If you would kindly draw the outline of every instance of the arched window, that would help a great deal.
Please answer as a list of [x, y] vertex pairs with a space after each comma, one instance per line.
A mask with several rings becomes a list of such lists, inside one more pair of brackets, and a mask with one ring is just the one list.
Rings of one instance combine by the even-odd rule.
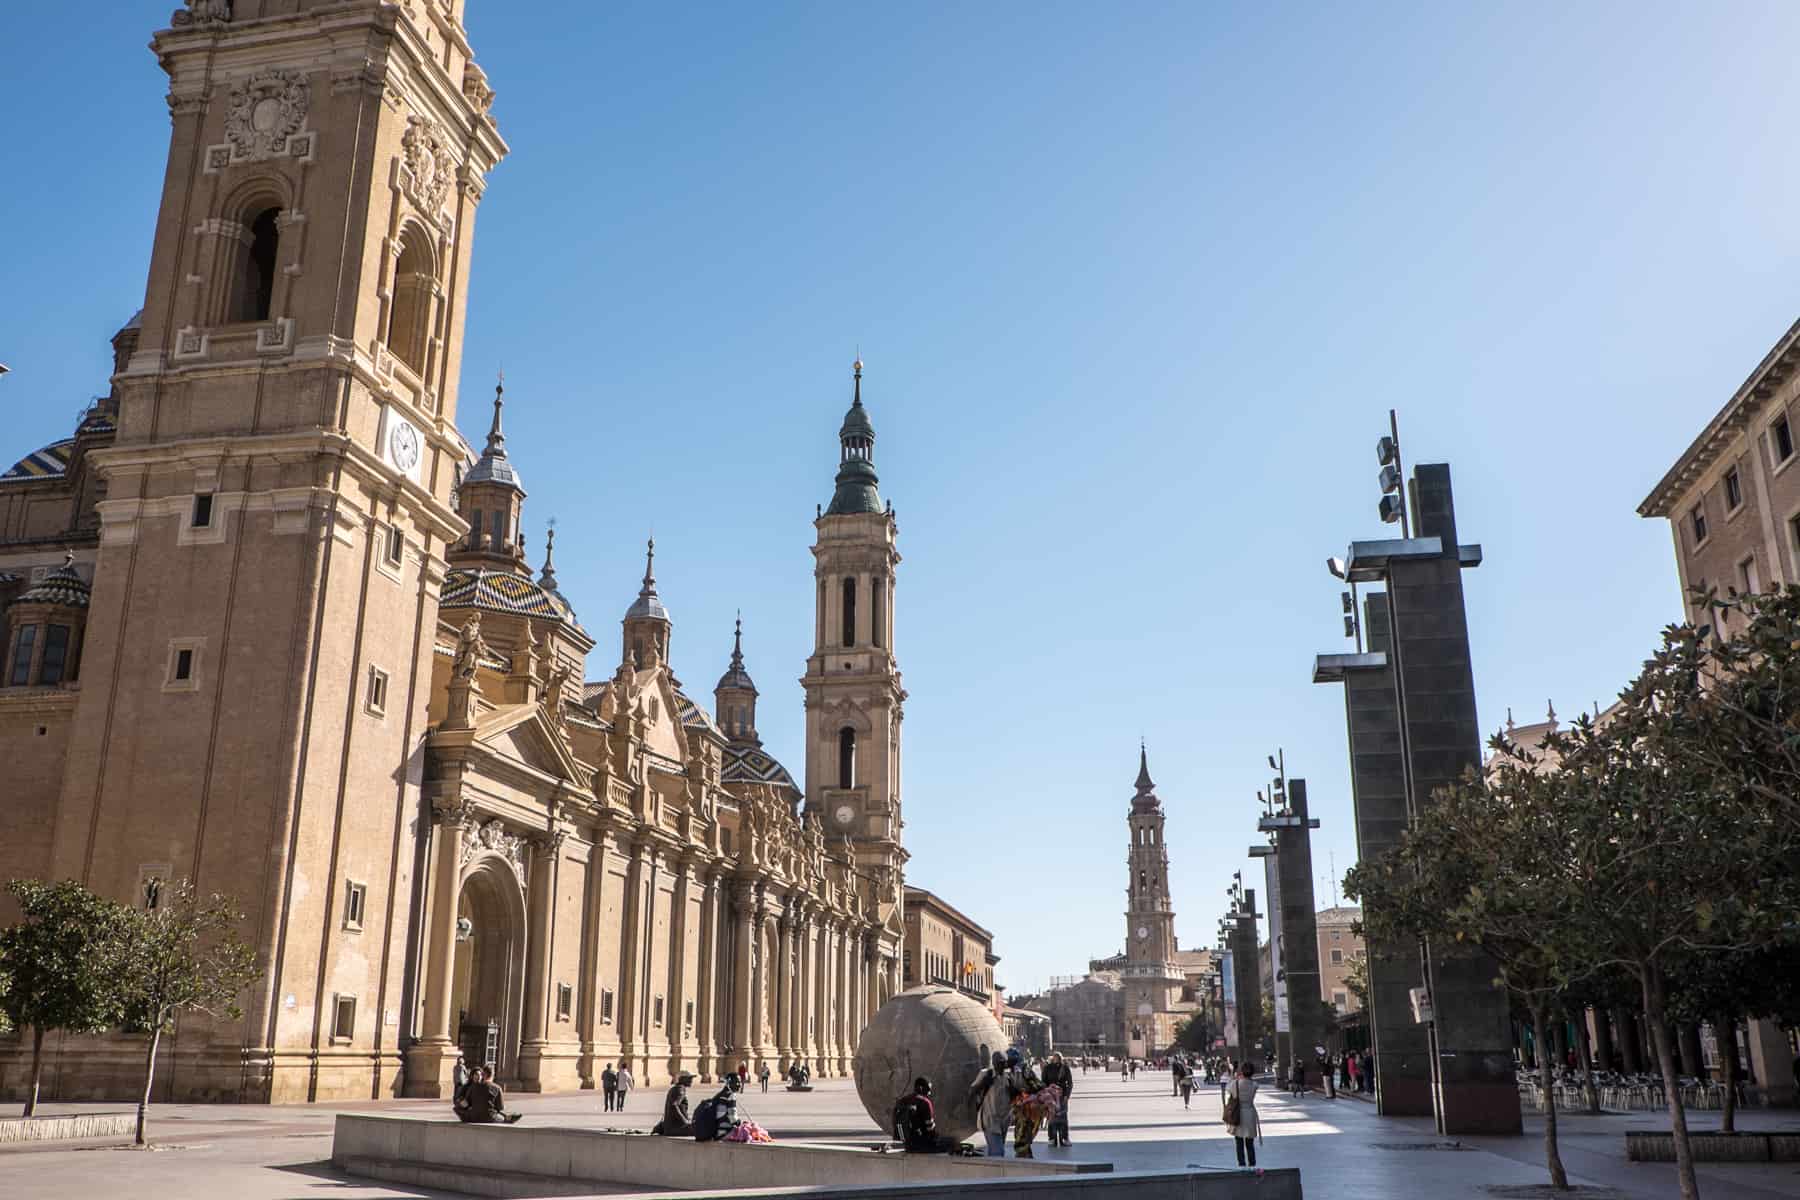
[[277, 270], [280, 208], [267, 206], [254, 215], [248, 223], [248, 239], [241, 256], [238, 276], [234, 283], [228, 320], [234, 322], [264, 322], [270, 318], [274, 284]]
[[491, 516], [492, 547], [499, 550], [508, 538], [508, 521], [504, 512], [497, 510]]
[[409, 224], [401, 236], [401, 250], [395, 265], [395, 274], [386, 345], [398, 358], [416, 373], [424, 373], [432, 316], [432, 302], [436, 279], [435, 264], [428, 236], [415, 225]]
[[853, 728], [846, 726], [840, 730], [839, 738], [838, 771], [840, 788], [849, 789], [856, 786], [856, 734]]
[[885, 636], [886, 582], [885, 577], [878, 576], [873, 579], [871, 591], [872, 615], [872, 644], [878, 647], [886, 646]]
[[857, 593], [855, 577], [846, 576], [842, 581], [842, 645], [848, 647], [855, 646], [856, 607]]
[[467, 515], [470, 522], [470, 532], [468, 536], [468, 544], [473, 548], [477, 548], [481, 545], [482, 529], [482, 512], [477, 509], [472, 511]]

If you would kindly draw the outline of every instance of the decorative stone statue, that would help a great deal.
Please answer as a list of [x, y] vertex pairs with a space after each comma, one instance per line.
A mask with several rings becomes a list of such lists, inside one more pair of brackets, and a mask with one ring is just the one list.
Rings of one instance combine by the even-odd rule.
[[476, 676], [481, 658], [490, 652], [480, 632], [480, 614], [477, 610], [461, 629], [452, 668], [452, 676], [448, 691], [448, 710], [444, 724], [445, 729], [472, 729], [477, 701], [481, 694]]

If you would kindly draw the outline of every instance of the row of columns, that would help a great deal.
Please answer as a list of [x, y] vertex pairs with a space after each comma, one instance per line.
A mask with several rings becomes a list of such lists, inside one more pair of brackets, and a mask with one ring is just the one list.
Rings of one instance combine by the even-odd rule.
[[[580, 933], [579, 1074], [585, 1085], [596, 1079], [603, 1062], [618, 1058], [633, 1064], [647, 1084], [653, 1068], [693, 1071], [705, 1080], [721, 1076], [743, 1062], [784, 1072], [798, 1060], [822, 1076], [848, 1074], [859, 1034], [879, 1003], [884, 957], [865, 921], [830, 911], [807, 896], [780, 892], [763, 881], [730, 875], [691, 851], [602, 828], [592, 845]], [[554, 1052], [556, 910], [566, 829], [529, 840], [531, 861], [526, 881], [519, 1083], [528, 1090], [543, 1084], [542, 1058]], [[439, 807], [430, 871], [431, 906], [420, 1040], [449, 1051], [455, 1044], [453, 1003], [458, 907], [463, 879], [463, 839], [478, 820], [472, 807], [465, 803]], [[609, 901], [607, 859], [615, 853], [627, 856], [623, 895], [618, 897], [619, 947], [610, 1031], [600, 998], [613, 980], [603, 977], [602, 930]], [[667, 883], [667, 949], [651, 944]], [[665, 998], [660, 1026], [652, 1007], [657, 996]], [[686, 1001], [693, 996], [693, 1022], [688, 1022]]]

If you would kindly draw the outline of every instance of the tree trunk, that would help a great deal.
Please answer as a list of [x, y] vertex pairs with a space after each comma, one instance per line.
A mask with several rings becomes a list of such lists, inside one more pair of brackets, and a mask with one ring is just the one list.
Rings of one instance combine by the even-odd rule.
[[[1553, 1067], [1549, 1054], [1540, 1052], [1537, 1056], [1545, 1102], [1544, 1117], [1544, 1135], [1546, 1159], [1552, 1187], [1562, 1191], [1569, 1188], [1567, 1176], [1559, 1153]], [[1548, 1019], [1548, 1005], [1534, 1002], [1532, 1013], [1535, 1039], [1540, 1048], [1545, 1047]]]
[[1678, 1178], [1682, 1200], [1700, 1200], [1683, 1104], [1680, 1095], [1669, 1026], [1665, 1013], [1665, 982], [1658, 966], [1646, 964], [1640, 967], [1640, 979], [1644, 996], [1646, 1024], [1650, 1032], [1664, 1087], [1666, 1104], [1670, 1115]]
[[1575, 1026], [1577, 1047], [1584, 1079], [1584, 1087], [1589, 1113], [1597, 1116], [1601, 1111], [1597, 1087], [1594, 1077], [1593, 1058], [1590, 1048], [1586, 1015], [1584, 1011], [1579, 1011], [1573, 1015], [1572, 1022]]
[[134, 1144], [141, 1146], [146, 1144], [145, 1133], [148, 1109], [153, 1084], [155, 1059], [160, 1040], [161, 1022], [156, 1023], [146, 1052], [144, 1085], [137, 1109]]
[[1736, 1083], [1739, 1072], [1738, 1050], [1734, 1017], [1721, 1015], [1714, 1020], [1715, 1038], [1719, 1044], [1720, 1064], [1724, 1087], [1721, 1120], [1721, 1132], [1735, 1133], [1736, 1095]]
[[39, 1097], [41, 1074], [41, 1052], [44, 1035], [43, 1027], [33, 1024], [31, 1080], [22, 1115], [26, 1117], [34, 1116]]

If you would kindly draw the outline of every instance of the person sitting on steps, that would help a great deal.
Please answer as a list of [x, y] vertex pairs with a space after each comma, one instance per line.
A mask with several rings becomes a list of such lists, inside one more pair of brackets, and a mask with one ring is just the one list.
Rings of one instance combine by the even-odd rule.
[[663, 1118], [651, 1129], [653, 1134], [674, 1137], [691, 1136], [693, 1131], [690, 1115], [690, 1105], [688, 1089], [695, 1079], [692, 1073], [682, 1072], [666, 1093]]
[[505, 1112], [502, 1089], [493, 1082], [491, 1068], [483, 1066], [475, 1068], [456, 1105], [457, 1118], [466, 1123], [516, 1123], [522, 1114]]

